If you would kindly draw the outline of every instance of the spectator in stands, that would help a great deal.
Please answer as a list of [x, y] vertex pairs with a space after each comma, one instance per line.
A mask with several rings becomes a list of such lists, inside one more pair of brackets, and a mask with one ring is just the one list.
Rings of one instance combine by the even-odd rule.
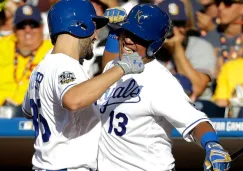
[[38, 7], [41, 13], [41, 14], [42, 19], [43, 23], [44, 28], [43, 26], [44, 39], [48, 39], [50, 38], [49, 35], [49, 30], [47, 20], [47, 15], [49, 10], [52, 5], [58, 1], [60, 0], [26, 0], [26, 4], [36, 6]]
[[186, 15], [187, 16], [186, 27], [188, 29], [190, 29], [196, 31], [195, 16], [193, 5], [193, 2], [190, 0], [180, 0], [184, 3]]
[[[157, 60], [161, 60], [164, 65], [174, 74], [179, 74], [184, 76], [190, 80], [192, 85], [192, 91], [191, 99], [194, 101], [200, 96], [201, 99], [210, 99], [213, 92], [206, 93], [207, 84], [211, 81], [214, 76], [214, 72], [216, 60], [214, 53], [213, 48], [209, 43], [199, 37], [187, 35], [187, 30], [186, 25], [187, 17], [185, 11], [184, 5], [181, 1], [177, 0], [171, 0], [169, 1], [164, 1], [158, 5], [161, 9], [168, 13], [171, 19], [174, 26], [171, 31], [162, 48], [159, 52], [163, 58]], [[185, 80], [186, 85], [189, 81]], [[183, 82], [179, 81], [183, 84]]]
[[243, 5], [243, 0], [215, 0], [215, 3], [218, 7], [219, 13], [218, 17], [220, 22], [220, 24], [217, 28], [210, 32], [205, 36], [205, 39], [212, 43], [215, 49], [218, 58], [216, 74], [218, 74], [219, 70], [223, 63], [227, 62], [229, 60], [235, 59], [239, 57], [242, 57], [243, 53], [242, 44], [242, 27]]
[[202, 36], [204, 36], [208, 33], [207, 32], [213, 31], [216, 27], [218, 22], [219, 22], [217, 18], [218, 14], [218, 9], [215, 3], [214, 4], [214, 0], [200, 0], [199, 2], [202, 7], [201, 10], [196, 12], [197, 25], [201, 32]]
[[157, 5], [163, 1], [165, 0], [151, 0], [152, 3], [156, 5]]
[[24, 2], [23, 0], [3, 0], [0, 4], [1, 17], [0, 30], [0, 37], [6, 36], [12, 34], [13, 30], [13, 17], [17, 8], [25, 3]]
[[33, 6], [27, 5], [23, 5], [18, 8], [15, 14], [13, 25], [14, 25], [14, 32], [12, 35], [4, 37], [0, 40], [0, 71], [1, 75], [0, 84], [0, 106], [10, 104], [15, 105], [19, 105], [22, 103], [26, 89], [27, 89], [30, 74], [34, 67], [42, 60], [45, 55], [52, 47], [51, 42], [47, 40], [43, 41], [43, 29], [42, 20], [38, 8]]
[[217, 81], [217, 85], [215, 93], [213, 97], [213, 99], [218, 106], [225, 107], [233, 105], [243, 106], [243, 58], [238, 58], [238, 59], [230, 61], [222, 65]]

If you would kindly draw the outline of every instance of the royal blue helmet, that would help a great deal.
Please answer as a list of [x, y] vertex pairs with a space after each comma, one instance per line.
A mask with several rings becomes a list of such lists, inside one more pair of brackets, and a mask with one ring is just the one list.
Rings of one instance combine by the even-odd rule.
[[146, 41], [151, 42], [147, 50], [147, 55], [149, 56], [153, 56], [159, 49], [162, 45], [165, 39], [170, 27], [171, 21], [168, 15], [157, 6], [156, 5], [148, 4], [140, 4], [142, 5], [138, 5], [134, 6], [128, 15], [123, 22], [119, 23], [120, 26], [124, 29], [134, 34], [142, 39]]
[[[109, 21], [109, 19], [105, 17], [97, 16], [94, 8], [92, 4], [89, 0], [60, 0], [60, 1], [53, 5], [51, 9], [49, 10], [48, 15], [48, 23], [50, 35], [53, 44], [56, 40], [57, 35], [64, 33], [67, 33], [79, 38], [84, 37], [88, 37], [92, 35], [94, 33], [95, 29], [98, 29], [106, 25]], [[96, 23], [96, 27], [94, 23], [94, 21]]]

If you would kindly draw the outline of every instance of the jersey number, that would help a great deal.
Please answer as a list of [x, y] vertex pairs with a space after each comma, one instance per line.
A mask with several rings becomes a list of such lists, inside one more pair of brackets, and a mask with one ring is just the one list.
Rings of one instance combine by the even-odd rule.
[[[33, 111], [33, 122], [35, 130], [35, 137], [37, 138], [39, 134], [39, 130], [41, 130], [42, 136], [43, 143], [44, 142], [48, 142], [51, 134], [50, 129], [46, 120], [39, 112], [41, 107], [40, 99], [37, 99], [37, 105], [32, 98], [31, 100], [30, 98], [30, 105]], [[39, 127], [42, 126], [41, 128]], [[40, 122], [40, 126], [39, 124]], [[41, 129], [42, 128], [44, 129]]]
[[110, 120], [109, 125], [108, 133], [111, 134], [113, 130], [113, 125], [114, 115], [116, 116], [114, 117], [118, 120], [120, 120], [121, 117], [123, 119], [121, 120], [123, 121], [119, 122], [118, 123], [119, 130], [118, 128], [114, 128], [114, 133], [118, 136], [123, 136], [126, 132], [126, 126], [128, 122], [128, 120], [127, 116], [123, 113], [114, 114], [114, 111], [112, 111], [109, 116], [110, 116]]

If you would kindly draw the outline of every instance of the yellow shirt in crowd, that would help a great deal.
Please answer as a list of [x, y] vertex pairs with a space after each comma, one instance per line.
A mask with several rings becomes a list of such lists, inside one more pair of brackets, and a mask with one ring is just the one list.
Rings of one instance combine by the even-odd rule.
[[0, 82], [0, 106], [3, 105], [6, 99], [13, 102], [17, 105], [21, 105], [24, 98], [25, 93], [28, 87], [29, 79], [31, 73], [34, 68], [44, 57], [52, 47], [52, 43], [48, 40], [44, 40], [41, 46], [36, 51], [32, 61], [30, 60], [32, 56], [24, 57], [20, 55], [16, 55], [15, 48], [16, 39], [15, 35], [9, 35], [11, 36], [7, 36], [0, 39], [0, 77], [1, 75]]
[[237, 58], [239, 59], [232, 60], [224, 64], [221, 68], [217, 81], [217, 85], [214, 96], [213, 95], [213, 100], [221, 99], [222, 100], [229, 100], [232, 96], [237, 85], [239, 85], [243, 83], [243, 58]]

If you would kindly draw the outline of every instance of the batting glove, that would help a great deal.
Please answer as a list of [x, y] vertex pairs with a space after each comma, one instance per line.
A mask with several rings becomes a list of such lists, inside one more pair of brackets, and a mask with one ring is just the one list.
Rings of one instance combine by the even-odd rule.
[[105, 11], [104, 16], [108, 18], [109, 19], [109, 23], [117, 23], [123, 21], [127, 14], [126, 13], [125, 9], [120, 7], [116, 7], [114, 8], [109, 8]]
[[225, 151], [221, 145], [215, 142], [210, 142], [206, 144], [206, 158], [204, 164], [204, 171], [227, 171], [230, 169], [231, 165], [231, 161], [232, 161], [229, 154]]
[[126, 54], [123, 55], [121, 60], [119, 62], [118, 60], [116, 65], [120, 66], [123, 70], [124, 71], [124, 75], [129, 74], [137, 74], [143, 72], [144, 68], [144, 63], [143, 65], [142, 57], [138, 55], [138, 54], [136, 51], [135, 53], [129, 54], [130, 55]]

